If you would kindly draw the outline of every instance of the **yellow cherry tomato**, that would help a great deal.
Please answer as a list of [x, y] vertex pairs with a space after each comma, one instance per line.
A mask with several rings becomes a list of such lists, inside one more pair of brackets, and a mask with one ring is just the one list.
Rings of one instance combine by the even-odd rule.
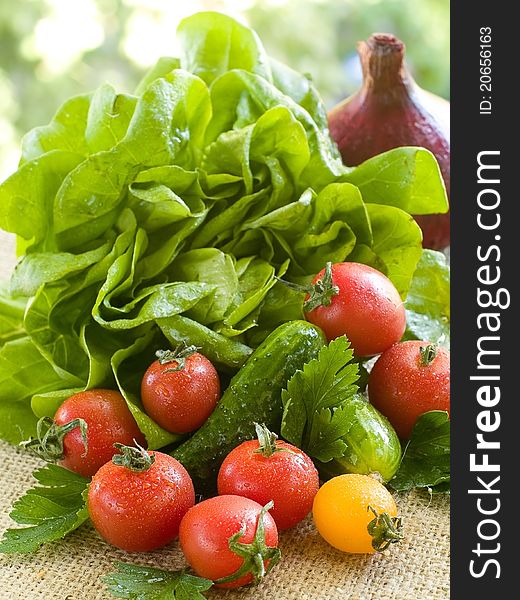
[[357, 474], [345, 474], [329, 480], [319, 490], [314, 500], [313, 509], [314, 522], [320, 534], [329, 544], [342, 551], [352, 553], [372, 553], [383, 550], [391, 543], [402, 538], [400, 520], [397, 516], [397, 508], [393, 497], [383, 485], [370, 476]]

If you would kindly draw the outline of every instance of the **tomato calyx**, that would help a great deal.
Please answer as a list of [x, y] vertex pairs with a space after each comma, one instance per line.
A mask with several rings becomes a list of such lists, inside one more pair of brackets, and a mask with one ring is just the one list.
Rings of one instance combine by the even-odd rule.
[[401, 517], [391, 517], [388, 513], [384, 512], [380, 514], [372, 507], [368, 505], [367, 510], [374, 514], [374, 518], [369, 523], [367, 527], [368, 532], [372, 537], [372, 547], [378, 552], [382, 552], [388, 548], [390, 544], [400, 542], [403, 538], [402, 525], [402, 521]]
[[339, 287], [334, 284], [332, 274], [332, 262], [327, 262], [323, 276], [310, 286], [308, 291], [309, 296], [304, 303], [304, 312], [310, 312], [321, 306], [328, 306], [331, 304], [333, 297], [339, 294]]
[[199, 348], [193, 345], [186, 346], [188, 345], [180, 343], [174, 350], [157, 350], [155, 354], [160, 364], [163, 365], [173, 362], [178, 364], [174, 367], [167, 368], [163, 373], [176, 372], [183, 370], [185, 367], [186, 358], [187, 359], [199, 350]]
[[113, 443], [114, 447], [121, 453], [113, 455], [112, 460], [113, 464], [124, 467], [134, 472], [143, 472], [148, 470], [155, 461], [155, 456], [149, 453], [134, 440], [136, 447], [129, 446], [119, 443]]
[[81, 433], [84, 449], [82, 457], [86, 456], [88, 450], [87, 433], [88, 426], [85, 420], [80, 418], [76, 418], [65, 424], [59, 425], [53, 421], [50, 417], [42, 417], [37, 423], [37, 433], [36, 437], [20, 442], [20, 446], [32, 452], [47, 462], [54, 463], [64, 457], [64, 437], [75, 428], [79, 428]]
[[277, 434], [271, 431], [263, 424], [254, 423], [259, 446], [254, 452], [256, 454], [260, 454], [265, 457], [269, 457], [278, 452], [291, 452], [291, 450], [277, 446], [276, 441], [277, 443], [278, 438]]
[[308, 285], [302, 285], [276, 277], [279, 282], [298, 292], [306, 294], [309, 297], [304, 301], [303, 308], [306, 313], [310, 312], [321, 306], [330, 306], [333, 297], [339, 294], [339, 287], [334, 284], [332, 274], [332, 263], [327, 261], [322, 278], [317, 280], [312, 284]]
[[429, 366], [433, 361], [437, 355], [438, 351], [438, 344], [428, 344], [427, 346], [419, 348], [420, 356], [420, 366]]
[[[266, 546], [264, 516], [274, 505], [274, 501], [270, 501], [260, 511], [254, 538], [250, 544], [242, 543], [238, 541], [246, 532], [245, 527], [229, 538], [228, 543], [229, 549], [234, 553], [243, 559], [243, 564], [239, 569], [230, 575], [216, 580], [215, 583], [220, 584], [231, 583], [250, 573], [252, 575], [254, 585], [258, 584], [272, 569], [279, 561], [281, 557], [281, 552], [279, 548]], [[266, 568], [265, 561], [269, 561]]]

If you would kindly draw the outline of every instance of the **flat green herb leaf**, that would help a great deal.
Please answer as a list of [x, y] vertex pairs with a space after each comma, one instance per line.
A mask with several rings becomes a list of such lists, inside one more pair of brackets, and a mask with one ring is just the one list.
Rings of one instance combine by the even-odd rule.
[[433, 487], [428, 487], [428, 492], [430, 492], [433, 494], [439, 494], [443, 493], [450, 494], [450, 490], [451, 488], [450, 483], [451, 482], [447, 481], [438, 484]]
[[150, 567], [118, 562], [116, 563], [117, 571], [103, 577], [103, 581], [107, 584], [108, 590], [114, 597], [135, 600], [204, 600], [205, 596], [201, 593], [210, 589], [213, 584], [211, 580], [205, 579], [188, 574], [184, 571], [171, 572]]
[[323, 476], [330, 477], [347, 473], [373, 474], [377, 473], [385, 481], [391, 479], [395, 474], [399, 466], [401, 457], [401, 445], [396, 433], [386, 418], [369, 403], [366, 397], [360, 394], [355, 394], [333, 411], [327, 410], [321, 417], [327, 426], [322, 429], [324, 439], [335, 438], [335, 456], [331, 452], [324, 455], [325, 463], [317, 464], [320, 472]]
[[88, 480], [74, 473], [56, 465], [48, 465], [36, 471], [33, 475], [40, 484], [31, 489], [22, 497], [14, 503], [10, 516], [15, 522], [29, 526], [24, 528], [8, 529], [0, 543], [0, 552], [7, 553], [29, 553], [35, 551], [42, 545], [62, 538], [82, 524], [88, 517], [85, 494], [88, 484]]
[[338, 459], [344, 455], [347, 449], [347, 445], [344, 439], [350, 428], [352, 420], [351, 414], [352, 412], [348, 404], [332, 409], [325, 408], [315, 414], [313, 425], [314, 430], [319, 433], [314, 436], [314, 440], [312, 446], [312, 457], [324, 463], [328, 462], [335, 458]]
[[404, 147], [391, 150], [369, 159], [342, 177], [343, 180], [348, 181], [358, 186], [366, 202], [397, 207], [411, 214], [418, 214], [445, 213], [448, 209], [448, 202], [446, 192], [438, 164], [433, 154], [424, 148], [410, 147]]
[[405, 449], [400, 467], [396, 475], [388, 484], [397, 491], [405, 491], [415, 487], [424, 488], [433, 488], [440, 484], [444, 485], [450, 481], [450, 421], [448, 413], [441, 411], [431, 411], [422, 415], [416, 422], [410, 439]]
[[450, 339], [450, 269], [444, 254], [430, 250], [424, 250], [415, 270], [405, 303], [407, 322], [406, 338], [429, 341], [449, 347]]
[[353, 352], [346, 337], [341, 336], [320, 350], [318, 357], [307, 363], [301, 371], [297, 371], [289, 381], [285, 390], [282, 391], [282, 400], [284, 408], [281, 433], [284, 438], [324, 462], [333, 458], [342, 456], [346, 445], [339, 439], [349, 430], [350, 421], [341, 418], [342, 412], [334, 412], [345, 404], [357, 393], [358, 367], [357, 363], [353, 363]]

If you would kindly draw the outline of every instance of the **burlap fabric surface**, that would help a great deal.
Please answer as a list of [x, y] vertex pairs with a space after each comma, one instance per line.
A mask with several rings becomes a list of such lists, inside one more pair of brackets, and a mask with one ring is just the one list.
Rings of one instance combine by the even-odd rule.
[[[281, 534], [282, 561], [260, 586], [243, 591], [226, 592], [214, 591], [206, 593], [209, 599], [218, 600], [441, 600], [449, 598], [449, 499], [445, 496], [437, 496], [430, 499], [427, 494], [412, 493], [396, 497], [403, 518], [406, 537], [402, 544], [382, 555], [364, 556], [347, 555], [333, 549], [324, 542], [315, 529], [310, 518], [292, 530]], [[100, 578], [112, 570], [115, 561], [138, 562], [173, 570], [185, 567], [177, 542], [162, 550], [145, 554], [127, 554], [104, 543], [90, 525], [86, 524], [63, 540], [43, 548], [31, 555], [0, 556], [0, 600], [58, 599], [63, 600], [98, 600], [111, 598]], [[8, 516], [12, 503], [34, 484], [31, 472], [44, 463], [4, 443], [0, 443], [0, 530], [13, 525]], [[0, 232], [0, 276], [7, 277], [13, 265], [12, 241]]]

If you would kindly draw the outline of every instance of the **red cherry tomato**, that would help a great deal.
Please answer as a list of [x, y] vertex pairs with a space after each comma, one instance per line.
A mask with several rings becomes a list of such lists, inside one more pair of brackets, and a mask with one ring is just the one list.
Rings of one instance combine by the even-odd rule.
[[117, 442], [127, 445], [134, 445], [134, 440], [141, 445], [145, 445], [146, 441], [130, 411], [123, 396], [117, 391], [105, 389], [93, 389], [75, 394], [64, 401], [55, 414], [54, 421], [56, 425], [62, 426], [76, 419], [83, 419], [87, 425], [87, 448], [86, 452], [80, 427], [76, 427], [67, 433], [63, 439], [63, 457], [59, 460], [59, 464], [68, 469], [86, 477], [92, 476], [103, 465], [111, 459], [115, 452], [113, 444]]
[[[247, 498], [233, 495], [223, 495], [208, 499], [196, 505], [187, 512], [180, 525], [179, 538], [181, 548], [188, 562], [198, 576], [216, 581], [216, 587], [227, 588], [235, 588], [258, 580], [263, 576], [254, 560], [254, 556], [260, 553], [263, 559], [263, 569], [268, 570], [279, 558], [277, 529], [273, 517], [261, 505]], [[236, 554], [230, 547], [230, 537], [237, 543], [250, 545], [251, 555], [247, 557]], [[233, 575], [242, 567], [246, 572], [233, 579]], [[232, 577], [233, 581], [219, 582], [220, 578]], [[258, 526], [262, 521], [264, 531]]]
[[324, 294], [321, 292], [315, 303], [312, 294], [307, 297], [305, 308], [307, 320], [321, 328], [329, 341], [345, 334], [350, 341], [356, 356], [371, 356], [381, 353], [400, 340], [404, 332], [406, 324], [406, 316], [403, 303], [397, 290], [393, 284], [385, 275], [369, 266], [352, 262], [332, 264], [331, 270], [325, 269], [316, 275], [312, 283], [319, 288], [325, 286], [329, 291]]
[[245, 441], [228, 454], [220, 468], [218, 476], [218, 494], [233, 494], [250, 498], [263, 506], [272, 500], [274, 505], [270, 512], [279, 530], [292, 527], [305, 518], [311, 510], [314, 498], [319, 488], [319, 478], [318, 473], [311, 459], [302, 451], [296, 447], [283, 441], [277, 441], [275, 436], [271, 433], [271, 443], [266, 443], [262, 437], [258, 440]]
[[212, 363], [204, 356], [198, 352], [194, 352], [178, 360], [174, 359], [175, 354], [165, 351], [160, 359], [152, 363], [144, 375], [141, 386], [141, 398], [146, 412], [162, 427], [168, 431], [175, 433], [187, 433], [199, 428], [207, 419], [214, 409], [220, 396], [220, 387], [219, 376]]
[[408, 439], [419, 416], [430, 410], [444, 410], [450, 412], [450, 354], [445, 348], [432, 346], [429, 342], [412, 340], [400, 343], [395, 345], [380, 356], [374, 365], [369, 376], [368, 391], [370, 402], [387, 417], [401, 438]]
[[194, 487], [190, 477], [185, 468], [175, 458], [160, 452], [142, 452], [156, 459], [146, 470], [138, 472], [127, 467], [108, 462], [93, 477], [88, 494], [88, 508], [91, 520], [99, 534], [109, 543], [128, 552], [143, 551], [150, 551], [164, 546], [177, 537], [181, 520], [187, 511], [194, 505], [195, 499]]

